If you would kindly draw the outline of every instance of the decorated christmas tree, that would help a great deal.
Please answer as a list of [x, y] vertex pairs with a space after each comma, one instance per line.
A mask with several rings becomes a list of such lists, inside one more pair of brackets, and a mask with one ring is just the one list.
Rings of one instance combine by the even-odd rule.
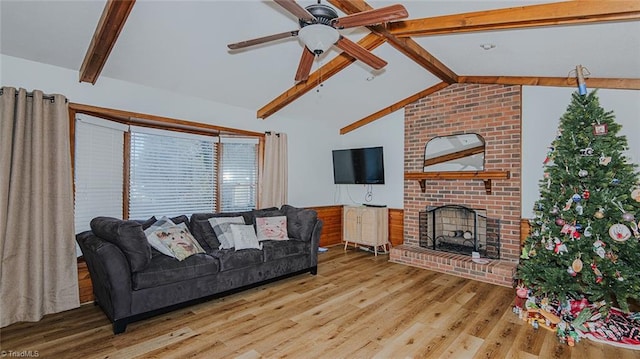
[[570, 104], [561, 118], [558, 131], [544, 162], [544, 178], [539, 181], [540, 197], [534, 207], [536, 216], [531, 222], [531, 231], [524, 245], [516, 276], [528, 296], [557, 304], [557, 316], [570, 315], [568, 321], [575, 320], [579, 312], [568, 303], [582, 303], [580, 310], [588, 303], [596, 303], [601, 315], [606, 316], [612, 306], [628, 313], [630, 300], [640, 300], [640, 200], [639, 177], [635, 166], [623, 153], [627, 148], [626, 136], [618, 135], [622, 127], [615, 122], [613, 112], [607, 112], [600, 106], [596, 91], [583, 95], [574, 93]]

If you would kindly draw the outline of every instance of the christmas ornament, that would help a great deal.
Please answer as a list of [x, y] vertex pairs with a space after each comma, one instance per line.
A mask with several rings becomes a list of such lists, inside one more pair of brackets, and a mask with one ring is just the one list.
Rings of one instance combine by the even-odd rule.
[[525, 287], [521, 285], [516, 288], [516, 294], [519, 298], [523, 298], [524, 299], [528, 297], [528, 289]]
[[631, 233], [630, 229], [623, 224], [619, 223], [612, 225], [609, 229], [609, 236], [614, 240], [618, 242], [623, 242], [627, 240], [631, 237]]
[[535, 257], [537, 253], [535, 249], [535, 248], [532, 247], [529, 252], [529, 256], [531, 257]]
[[606, 135], [608, 132], [608, 127], [606, 123], [604, 124], [594, 124], [593, 127], [593, 134], [597, 136]]
[[580, 171], [579, 169], [578, 176], [583, 178], [587, 176], [588, 176], [588, 171], [587, 171], [583, 169], [581, 169]]
[[567, 273], [573, 277], [575, 277], [577, 274], [572, 268], [570, 265], [567, 269]]
[[571, 207], [573, 203], [573, 198], [569, 198], [565, 204], [564, 208], [563, 206], [563, 211], [568, 211]]
[[525, 245], [522, 249], [522, 252], [520, 258], [523, 259], [530, 259], [529, 255], [529, 251], [527, 247]]
[[599, 208], [594, 214], [594, 217], [598, 219], [600, 219], [604, 218], [604, 210], [603, 208]]
[[634, 221], [634, 215], [628, 212], [624, 212], [626, 213], [623, 213], [622, 218], [624, 221], [630, 222]]
[[598, 283], [602, 282], [603, 278], [601, 271], [598, 269], [596, 264], [594, 263], [593, 263], [590, 265], [593, 271], [596, 276], [596, 283]]
[[554, 242], [555, 244], [554, 251], [556, 254], [560, 254], [567, 253], [568, 251], [566, 245], [563, 243], [557, 238], [555, 238]]
[[589, 147], [585, 148], [580, 150], [581, 156], [592, 156], [594, 152], [593, 148]]
[[640, 187], [632, 190], [631, 197], [633, 199], [637, 202], [640, 202]]
[[556, 224], [556, 225], [560, 226], [564, 226], [566, 222], [563, 218], [556, 218], [555, 222]]
[[617, 280], [620, 281], [624, 281], [624, 279], [621, 274], [617, 269], [615, 275]]
[[579, 273], [583, 268], [583, 261], [582, 263], [580, 256], [573, 261], [571, 268], [572, 268], [574, 272]]
[[577, 214], [579, 215], [583, 215], [583, 212], [584, 210], [582, 205], [578, 204], [575, 209]]
[[560, 209], [556, 206], [558, 205], [554, 205], [554, 206], [550, 211], [550, 213], [554, 215], [557, 214], [558, 214], [559, 210]]
[[582, 229], [583, 229], [581, 224], [577, 223], [574, 226], [576, 231], [582, 231]]
[[618, 259], [618, 255], [614, 253], [611, 250], [607, 252], [605, 256], [607, 256], [605, 257], [611, 261], [611, 262], [615, 264], [616, 263]]
[[572, 201], [576, 203], [580, 202], [582, 198], [579, 194], [575, 193], [572, 197]]
[[604, 154], [602, 154], [599, 158], [599, 164], [602, 165], [606, 166], [611, 162], [612, 158], [609, 156], [604, 156]]
[[637, 225], [636, 223], [632, 221], [630, 225], [630, 227], [632, 231], [635, 238], [639, 238], [640, 240], [640, 232], [639, 230], [640, 220]]
[[605, 251], [603, 247], [607, 245], [599, 239], [593, 243], [593, 250], [599, 257], [604, 258], [605, 256]]
[[584, 190], [582, 195], [583, 199], [588, 200], [590, 197], [590, 191], [588, 190]]
[[614, 185], [618, 185], [620, 184], [620, 180], [616, 178], [615, 178], [611, 180], [611, 184]]
[[580, 239], [581, 235], [580, 232], [578, 232], [577, 230], [571, 233], [572, 239]]
[[591, 237], [592, 233], [592, 228], [589, 222], [586, 228], [584, 229], [583, 234], [586, 238]]

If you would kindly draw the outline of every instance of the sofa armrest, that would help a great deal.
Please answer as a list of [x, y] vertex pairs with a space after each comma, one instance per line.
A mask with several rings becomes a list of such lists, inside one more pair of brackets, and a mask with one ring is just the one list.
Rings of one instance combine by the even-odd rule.
[[76, 240], [79, 244], [88, 267], [92, 282], [94, 295], [98, 303], [106, 313], [110, 320], [114, 321], [131, 315], [132, 288], [131, 279], [131, 273], [129, 264], [123, 252], [115, 245], [94, 235], [90, 230], [76, 235]]
[[323, 226], [323, 221], [318, 219], [314, 225], [311, 237], [311, 252], [312, 250], [311, 257], [311, 267], [316, 267], [318, 260], [318, 250], [320, 239], [321, 234]]

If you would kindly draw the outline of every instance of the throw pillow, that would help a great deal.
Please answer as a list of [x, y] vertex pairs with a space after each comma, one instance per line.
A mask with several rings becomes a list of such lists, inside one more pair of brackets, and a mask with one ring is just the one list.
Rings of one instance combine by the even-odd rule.
[[179, 224], [168, 228], [161, 228], [156, 230], [155, 234], [162, 243], [174, 254], [175, 258], [181, 261], [194, 254], [201, 253], [205, 253], [197, 241], [193, 237], [184, 223]]
[[278, 216], [276, 217], [260, 217], [256, 218], [256, 225], [257, 237], [259, 241], [266, 240], [288, 240], [287, 227], [287, 216]]
[[168, 256], [175, 258], [175, 256], [173, 252], [167, 248], [157, 235], [156, 231], [159, 229], [164, 229], [172, 227], [176, 225], [172, 220], [165, 216], [163, 216], [148, 228], [144, 230], [145, 235], [150, 245], [155, 249], [161, 253]]
[[208, 219], [208, 223], [209, 222], [220, 244], [219, 249], [229, 249], [234, 247], [234, 244], [230, 228], [229, 228], [228, 224], [232, 223], [239, 224], [245, 224], [244, 218], [241, 215], [236, 217], [213, 217]]
[[256, 249], [262, 249], [262, 244], [258, 241], [253, 225], [248, 225], [234, 224], [230, 224], [236, 251], [243, 249], [255, 248]]
[[234, 240], [230, 225], [235, 223], [228, 222], [224, 222], [226, 223], [221, 223], [213, 227], [213, 229], [220, 243], [219, 249], [229, 249], [234, 247]]

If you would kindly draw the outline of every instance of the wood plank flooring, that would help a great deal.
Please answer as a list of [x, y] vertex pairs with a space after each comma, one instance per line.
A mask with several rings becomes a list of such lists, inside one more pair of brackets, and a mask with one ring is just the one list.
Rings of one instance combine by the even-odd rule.
[[207, 302], [129, 325], [125, 334], [113, 336], [111, 324], [100, 309], [91, 304], [67, 312], [50, 315], [36, 323], [19, 323], [0, 329], [0, 347], [3, 353], [37, 351], [39, 358], [183, 358], [187, 357], [252, 359], [257, 358], [564, 358], [639, 358], [640, 352], [583, 340], [572, 348], [558, 342], [554, 334], [542, 329], [536, 331], [512, 314], [513, 290], [506, 288], [388, 262], [388, 255], [374, 256], [370, 253], [354, 249], [343, 251], [340, 245], [320, 255], [317, 277], [305, 274], [256, 288], [221, 299]]

